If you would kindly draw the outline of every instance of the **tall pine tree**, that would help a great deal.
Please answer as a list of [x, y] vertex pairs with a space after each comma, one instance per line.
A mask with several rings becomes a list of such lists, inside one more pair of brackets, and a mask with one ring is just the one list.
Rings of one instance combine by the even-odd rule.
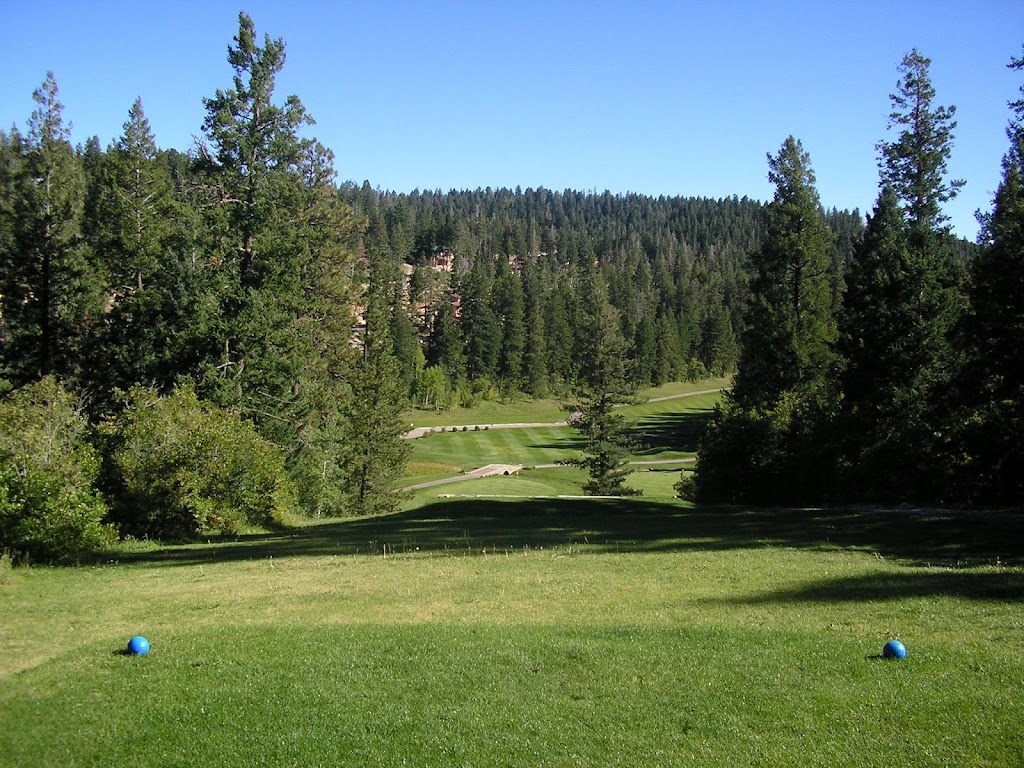
[[12, 215], [0, 255], [3, 332], [3, 376], [21, 384], [52, 373], [64, 378], [77, 376], [82, 346], [102, 312], [102, 287], [82, 234], [82, 220], [85, 197], [85, 180], [82, 164], [71, 145], [69, 127], [65, 124], [57, 84], [51, 71], [33, 96], [36, 106], [30, 117], [26, 136], [14, 135], [6, 150], [4, 195], [9, 197], [4, 205]]
[[956, 361], [950, 339], [959, 311], [958, 287], [961, 279], [941, 204], [955, 196], [962, 182], [946, 180], [946, 160], [950, 156], [955, 108], [934, 105], [935, 92], [928, 75], [929, 60], [913, 50], [903, 58], [897, 92], [891, 95], [893, 109], [888, 125], [898, 133], [893, 140], [878, 144], [883, 188], [863, 241], [850, 265], [840, 344], [846, 363], [842, 376], [845, 493], [874, 500], [932, 500], [940, 494], [937, 479], [943, 475], [938, 433], [947, 419], [949, 387]]
[[773, 503], [819, 497], [823, 491], [825, 457], [819, 446], [830, 403], [829, 374], [835, 360], [832, 348], [837, 333], [832, 306], [833, 284], [829, 258], [832, 236], [824, 221], [808, 155], [798, 140], [788, 137], [775, 157], [769, 156], [769, 179], [777, 186], [774, 198], [766, 212], [766, 226], [762, 246], [752, 259], [754, 272], [735, 387], [715, 415], [703, 442], [694, 480], [697, 499], [712, 501], [747, 501]]
[[[1003, 176], [995, 194], [991, 214], [983, 221], [983, 250], [973, 264], [969, 313], [964, 322], [969, 357], [960, 383], [967, 404], [963, 432], [965, 466], [960, 468], [960, 497], [980, 503], [1020, 504], [1024, 497], [1024, 394], [1024, 196], [1024, 97], [1011, 103], [1014, 114], [1007, 131], [1010, 147], [1003, 160]], [[1024, 56], [1012, 59], [1010, 68], [1024, 71]]]

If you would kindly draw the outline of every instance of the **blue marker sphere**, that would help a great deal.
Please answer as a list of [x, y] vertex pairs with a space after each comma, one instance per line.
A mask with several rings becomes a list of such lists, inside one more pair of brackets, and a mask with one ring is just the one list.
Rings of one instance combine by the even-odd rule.
[[134, 636], [129, 640], [127, 648], [129, 654], [134, 655], [147, 655], [150, 649], [150, 643], [144, 636]]
[[887, 659], [904, 659], [907, 655], [907, 648], [900, 640], [889, 640], [884, 646], [882, 652], [883, 657]]

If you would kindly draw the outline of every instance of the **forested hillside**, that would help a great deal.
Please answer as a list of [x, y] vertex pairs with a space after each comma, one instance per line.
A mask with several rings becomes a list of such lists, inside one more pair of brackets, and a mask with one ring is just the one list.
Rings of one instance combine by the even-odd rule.
[[[735, 366], [748, 278], [748, 258], [761, 239], [763, 204], [743, 198], [709, 199], [531, 189], [396, 193], [374, 190], [367, 181], [360, 188], [343, 184], [340, 195], [368, 222], [362, 248], [408, 265], [407, 309], [424, 344], [426, 366], [441, 369], [420, 387], [410, 380], [410, 390], [423, 405], [464, 400], [466, 383], [494, 385], [503, 391], [522, 391], [535, 395], [564, 390], [573, 383], [576, 363], [573, 351], [581, 334], [580, 279], [596, 267], [608, 282], [611, 304], [619, 311], [637, 382], [654, 383], [730, 372]], [[836, 302], [840, 297], [843, 273], [864, 227], [859, 212], [829, 211], [826, 218], [837, 235], [830, 255]], [[449, 392], [440, 390], [442, 372]], [[409, 376], [416, 365], [406, 359]]]

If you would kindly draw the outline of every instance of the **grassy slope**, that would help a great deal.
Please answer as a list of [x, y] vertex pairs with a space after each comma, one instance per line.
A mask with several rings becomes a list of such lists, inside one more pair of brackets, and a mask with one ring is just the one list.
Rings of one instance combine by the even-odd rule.
[[[313, 765], [654, 765], [1015, 764], [1024, 746], [1019, 725], [1024, 669], [1021, 553], [1008, 548], [1015, 538], [973, 521], [850, 512], [842, 515], [710, 509], [648, 501], [562, 502], [489, 500], [439, 502], [385, 518], [323, 524], [288, 533], [140, 553], [129, 561], [94, 568], [11, 570], [0, 574], [5, 620], [0, 656], [0, 723], [0, 765], [104, 765], [127, 759], [135, 765], [246, 765], [254, 760]], [[117, 652], [135, 631], [147, 634], [154, 648], [147, 658], [126, 658]], [[874, 657], [893, 634], [908, 642], [910, 658], [888, 664]]]
[[[509, 423], [550, 423], [564, 421], [566, 417], [566, 400], [552, 399], [522, 398], [486, 401], [472, 408], [456, 408], [444, 411], [431, 411], [415, 410], [405, 413], [410, 424], [420, 427]], [[730, 386], [730, 380], [722, 378], [688, 382], [676, 382], [639, 392], [640, 399], [664, 397]], [[651, 402], [650, 407], [657, 406]]]
[[[581, 445], [578, 434], [570, 427], [532, 427], [521, 429], [488, 429], [435, 433], [413, 441], [413, 450], [402, 485], [410, 485], [450, 476], [491, 463], [514, 463], [529, 466], [552, 463], [578, 455]], [[632, 458], [643, 461], [691, 458], [696, 454], [699, 436], [718, 399], [717, 393], [643, 403], [622, 409], [623, 415], [635, 424], [635, 437], [648, 447], [639, 449]], [[488, 415], [500, 418], [499, 423], [522, 421], [523, 414], [510, 406], [504, 411], [490, 411]], [[483, 423], [476, 410], [448, 413], [469, 416], [472, 423]], [[700, 383], [689, 390], [712, 388], [706, 383]], [[575, 490], [563, 490], [558, 493], [579, 493], [580, 479]], [[675, 394], [672, 388], [666, 387], [659, 394]], [[518, 493], [530, 495], [534, 492], [525, 488]]]
[[[387, 517], [316, 524], [295, 530], [185, 547], [142, 547], [100, 567], [0, 570], [0, 766], [149, 765], [540, 765], [1019, 765], [1024, 751], [1024, 555], [1020, 522], [1000, 518], [834, 510], [829, 512], [696, 508], [670, 500], [674, 471], [637, 472], [630, 478], [647, 493], [639, 500], [591, 501], [502, 498], [578, 492], [579, 470], [562, 467], [461, 483], [418, 492], [405, 511]], [[678, 439], [672, 450], [684, 450], [709, 405], [694, 399], [645, 404], [646, 430]], [[903, 663], [877, 659], [885, 639], [901, 636], [911, 653]], [[142, 632], [153, 642], [148, 658], [121, 655], [127, 637]], [[426, 437], [422, 445], [442, 447], [462, 434]], [[490, 498], [437, 500], [445, 492]]]

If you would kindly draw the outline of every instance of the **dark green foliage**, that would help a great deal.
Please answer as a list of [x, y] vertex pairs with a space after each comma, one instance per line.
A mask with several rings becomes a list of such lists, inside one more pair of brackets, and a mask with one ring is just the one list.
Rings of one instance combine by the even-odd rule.
[[891, 96], [894, 108], [889, 125], [900, 129], [896, 141], [880, 143], [883, 189], [847, 276], [848, 289], [841, 318], [840, 350], [847, 361], [838, 381], [843, 393], [841, 432], [845, 445], [841, 467], [845, 495], [870, 500], [942, 500], [947, 461], [944, 433], [950, 433], [950, 385], [959, 360], [951, 340], [960, 309], [959, 286], [962, 276], [939, 205], [955, 196], [961, 182], [945, 181], [945, 162], [951, 150], [954, 108], [933, 107], [934, 90], [928, 78], [928, 61], [914, 50], [903, 59], [899, 92]]
[[891, 186], [902, 203], [909, 222], [922, 232], [937, 231], [948, 217], [942, 214], [941, 204], [954, 198], [964, 182], [960, 180], [946, 180], [947, 161], [950, 156], [953, 139], [955, 106], [932, 106], [936, 94], [929, 77], [930, 59], [923, 56], [915, 48], [905, 55], [900, 66], [900, 79], [897, 92], [890, 95], [893, 111], [889, 117], [889, 127], [900, 131], [893, 141], [878, 143], [882, 183]]
[[286, 520], [295, 510], [295, 491], [285, 469], [283, 454], [258, 435], [251, 424], [198, 398], [191, 387], [180, 387], [164, 398], [140, 386], [127, 395], [124, 411], [104, 428], [109, 464], [109, 486], [118, 503], [115, 515], [123, 530], [134, 535], [166, 539], [186, 539], [210, 532], [224, 533], [237, 532], [247, 525], [266, 527]]
[[462, 328], [466, 346], [466, 373], [469, 379], [494, 379], [497, 374], [501, 351], [502, 331], [493, 307], [492, 288], [493, 280], [485, 264], [479, 263], [461, 279], [458, 284], [462, 305]]
[[770, 178], [776, 186], [775, 198], [768, 208], [764, 243], [753, 259], [754, 275], [735, 387], [713, 419], [706, 433], [694, 479], [694, 495], [702, 501], [786, 501], [820, 496], [827, 483], [827, 452], [820, 442], [832, 403], [828, 374], [835, 361], [836, 321], [833, 312], [833, 276], [829, 256], [832, 238], [821, 211], [808, 156], [798, 141], [789, 137], [775, 157], [769, 157]]
[[582, 458], [565, 462], [587, 470], [589, 478], [582, 488], [587, 495], [635, 495], [639, 492], [624, 485], [630, 470], [625, 462], [631, 447], [624, 418], [613, 409], [632, 400], [636, 387], [629, 368], [629, 345], [620, 328], [620, 318], [608, 298], [607, 288], [600, 273], [591, 271], [583, 288], [583, 310], [585, 333], [580, 335], [577, 353], [579, 373], [575, 390], [576, 403], [570, 407], [573, 412], [569, 422], [583, 435], [585, 444]]
[[508, 268], [507, 261], [499, 264], [499, 271], [494, 283], [492, 301], [494, 315], [501, 332], [497, 367], [496, 371], [501, 391], [520, 391], [522, 387], [523, 361], [527, 340], [527, 332], [525, 324], [525, 308], [522, 281]]
[[362, 353], [351, 365], [348, 375], [349, 396], [343, 407], [346, 460], [343, 465], [343, 484], [347, 491], [343, 508], [335, 510], [336, 514], [364, 515], [389, 513], [397, 510], [401, 495], [396, 491], [397, 480], [401, 477], [411, 446], [400, 437], [408, 426], [401, 416], [408, 403], [408, 393], [398, 376], [399, 366], [394, 354], [389, 329], [388, 315], [391, 310], [386, 300], [387, 268], [378, 259], [371, 266], [367, 299], [366, 326], [362, 342]]
[[820, 387], [833, 360], [832, 345], [836, 337], [836, 323], [832, 308], [832, 278], [829, 257], [833, 236], [824, 222], [809, 157], [798, 140], [789, 136], [776, 156], [769, 158], [769, 179], [777, 186], [774, 200], [768, 207], [764, 242], [753, 260], [752, 298], [748, 307], [740, 363], [733, 394], [741, 406], [770, 406], [784, 393], [790, 391], [810, 392]]
[[0, 552], [10, 553], [17, 561], [64, 562], [79, 560], [116, 539], [116, 531], [103, 523], [108, 508], [95, 488], [100, 462], [88, 439], [90, 428], [76, 399], [52, 378], [48, 377], [12, 392], [0, 401]]
[[945, 346], [945, 328], [937, 322], [947, 301], [935, 273], [911, 247], [904, 218], [891, 187], [884, 187], [850, 271], [841, 324], [840, 350], [846, 361], [839, 379], [844, 398], [842, 430], [847, 444], [843, 469], [849, 493], [865, 499], [921, 498], [924, 493], [931, 444], [927, 393], [935, 391], [937, 377], [945, 373], [939, 366]]
[[14, 133], [4, 148], [2, 191], [6, 219], [0, 247], [0, 290], [3, 330], [0, 341], [3, 357], [3, 376], [17, 383], [26, 383], [46, 375], [74, 376], [78, 373], [84, 341], [103, 308], [98, 271], [94, 269], [82, 236], [82, 220], [85, 198], [85, 178], [81, 161], [70, 144], [69, 128], [63, 122], [63, 109], [52, 73], [48, 73], [46, 80], [32, 95], [37, 105], [29, 120], [27, 136]]
[[[984, 247], [973, 264], [969, 314], [964, 319], [963, 337], [967, 343], [967, 359], [959, 384], [965, 401], [962, 418], [963, 468], [956, 478], [959, 492], [968, 499], [984, 503], [1020, 503], [1024, 498], [1024, 351], [1024, 99], [1010, 103], [1016, 113], [1007, 130], [1011, 146], [1003, 160], [1003, 178], [995, 194], [992, 213], [984, 222]], [[1024, 71], [1024, 57], [1012, 60], [1010, 67]]]
[[433, 314], [432, 329], [427, 342], [426, 361], [429, 366], [440, 366], [450, 380], [456, 380], [465, 372], [465, 360], [464, 343], [460, 326], [456, 320], [449, 298], [445, 296], [438, 304]]

